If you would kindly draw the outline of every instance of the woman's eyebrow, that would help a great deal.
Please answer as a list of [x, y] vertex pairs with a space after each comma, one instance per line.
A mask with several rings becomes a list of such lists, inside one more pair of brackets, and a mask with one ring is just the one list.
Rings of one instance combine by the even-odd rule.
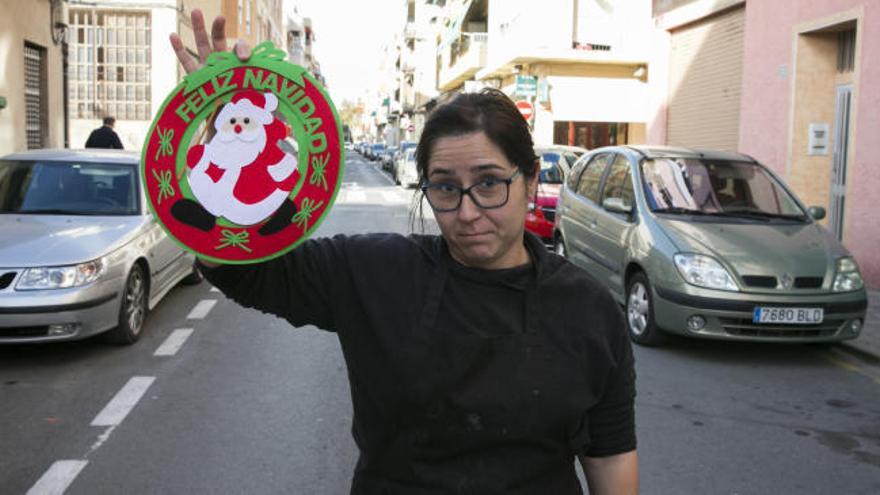
[[491, 170], [505, 170], [505, 168], [500, 165], [493, 163], [487, 163], [472, 167], [471, 170], [473, 172], [479, 172]]

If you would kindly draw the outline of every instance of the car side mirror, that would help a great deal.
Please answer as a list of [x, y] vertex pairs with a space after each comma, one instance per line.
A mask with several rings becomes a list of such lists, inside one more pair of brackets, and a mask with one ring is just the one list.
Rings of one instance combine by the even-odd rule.
[[812, 206], [808, 208], [808, 212], [809, 216], [818, 221], [824, 219], [826, 216], [826, 211], [824, 207], [818, 206]]
[[603, 208], [609, 211], [614, 213], [631, 214], [633, 210], [632, 205], [625, 204], [622, 198], [606, 198], [602, 203]]

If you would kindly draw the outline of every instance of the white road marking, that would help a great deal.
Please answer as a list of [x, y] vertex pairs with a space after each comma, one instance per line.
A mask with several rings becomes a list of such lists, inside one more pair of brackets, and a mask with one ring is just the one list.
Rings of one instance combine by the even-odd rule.
[[210, 291], [211, 292], [217, 293], [222, 292], [216, 287], [212, 287]]
[[366, 193], [362, 191], [358, 190], [351, 190], [346, 193], [344, 202], [349, 203], [362, 203], [366, 202]]
[[201, 300], [191, 311], [187, 317], [187, 319], [204, 319], [214, 306], [217, 302], [217, 300]]
[[181, 328], [173, 331], [165, 340], [155, 352], [153, 356], [172, 356], [176, 354], [194, 331], [192, 328]]
[[61, 495], [74, 480], [82, 469], [88, 464], [88, 461], [80, 460], [61, 460], [53, 463], [50, 467], [33, 486], [28, 490], [27, 495], [52, 495], [56, 494]]
[[389, 203], [397, 203], [405, 200], [402, 199], [400, 195], [395, 192], [391, 191], [381, 191], [381, 194], [384, 200]]
[[92, 422], [90, 426], [114, 426], [120, 424], [134, 407], [154, 381], [156, 377], [144, 376], [134, 376], [126, 384], [95, 418]]

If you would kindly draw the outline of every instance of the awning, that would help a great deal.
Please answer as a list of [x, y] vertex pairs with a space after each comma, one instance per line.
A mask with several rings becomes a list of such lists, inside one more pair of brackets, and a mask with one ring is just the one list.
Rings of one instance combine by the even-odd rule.
[[460, 36], [463, 22], [469, 11], [474, 0], [465, 0], [461, 8], [448, 27], [441, 38], [441, 42], [439, 46], [442, 49], [452, 42], [452, 40]]

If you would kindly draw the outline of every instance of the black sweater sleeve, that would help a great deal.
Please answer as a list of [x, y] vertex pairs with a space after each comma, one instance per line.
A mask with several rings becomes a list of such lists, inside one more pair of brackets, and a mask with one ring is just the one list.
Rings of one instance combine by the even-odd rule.
[[609, 324], [607, 329], [608, 345], [614, 359], [614, 365], [606, 381], [602, 398], [590, 411], [588, 416], [590, 443], [584, 454], [589, 457], [602, 457], [620, 454], [634, 450], [636, 446], [634, 400], [635, 396], [635, 380], [634, 359], [623, 313], [618, 306], [612, 302], [608, 307], [611, 314], [607, 320]]
[[308, 240], [287, 254], [262, 263], [246, 265], [225, 265], [211, 269], [201, 265], [207, 279], [227, 296], [242, 306], [255, 309], [284, 318], [296, 327], [310, 324], [332, 331], [336, 329], [332, 310], [339, 294], [339, 287], [348, 277], [344, 250], [345, 236]]

